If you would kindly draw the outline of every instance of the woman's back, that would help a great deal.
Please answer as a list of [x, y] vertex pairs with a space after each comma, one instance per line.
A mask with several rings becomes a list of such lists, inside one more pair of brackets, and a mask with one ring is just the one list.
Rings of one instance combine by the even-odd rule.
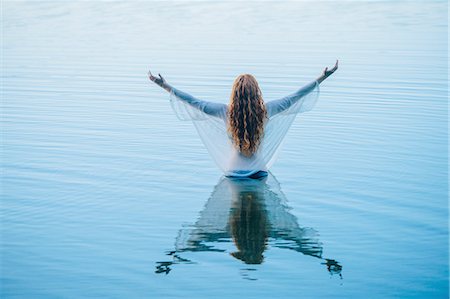
[[297, 113], [311, 110], [316, 103], [319, 93], [319, 84], [314, 81], [291, 95], [275, 101], [270, 101], [263, 104], [267, 112], [263, 125], [258, 145], [250, 155], [242, 153], [239, 147], [235, 144], [232, 133], [229, 129], [230, 119], [230, 109], [231, 105], [221, 104], [213, 102], [201, 101], [174, 88], [171, 94], [171, 106], [179, 119], [192, 121], [208, 151], [217, 165], [227, 176], [242, 177], [247, 177], [261, 171], [267, 171], [276, 159], [278, 151], [283, 140]]

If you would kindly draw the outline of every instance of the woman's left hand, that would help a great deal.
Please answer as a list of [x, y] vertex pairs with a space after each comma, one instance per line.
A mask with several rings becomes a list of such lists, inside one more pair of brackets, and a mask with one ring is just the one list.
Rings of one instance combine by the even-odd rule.
[[163, 87], [163, 85], [167, 84], [167, 81], [159, 74], [158, 73], [159, 77], [160, 78], [153, 76], [153, 75], [149, 69], [148, 75], [149, 79], [153, 82], [162, 87]]

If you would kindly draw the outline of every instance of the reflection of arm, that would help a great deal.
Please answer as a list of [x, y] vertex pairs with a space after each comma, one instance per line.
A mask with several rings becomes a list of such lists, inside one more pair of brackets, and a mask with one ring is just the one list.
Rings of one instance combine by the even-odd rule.
[[276, 228], [272, 230], [271, 236], [275, 241], [272, 247], [283, 248], [293, 250], [307, 255], [321, 258], [323, 250], [322, 244], [319, 240], [317, 231], [311, 228], [300, 228], [297, 223], [297, 226], [288, 229]]
[[265, 199], [267, 214], [271, 227], [271, 231], [270, 236], [274, 241], [272, 245], [273, 247], [289, 249], [308, 255], [321, 258], [322, 254], [322, 245], [318, 238], [318, 232], [312, 228], [304, 227], [299, 226], [297, 217], [290, 212], [290, 207], [286, 204], [287, 200], [284, 194], [280, 189], [279, 183], [275, 180], [275, 184], [271, 185], [271, 191], [266, 192]]
[[210, 115], [220, 117], [224, 115], [228, 107], [224, 104], [214, 103], [200, 100], [192, 96], [173, 87], [158, 73], [159, 77], [155, 77], [149, 70], [148, 75], [149, 79], [156, 84], [170, 93], [175, 96], [182, 101], [203, 112]]
[[172, 93], [178, 98], [184, 102], [201, 111], [207, 114], [214, 116], [221, 116], [226, 110], [227, 106], [224, 104], [204, 101], [194, 97], [191, 95], [175, 88], [167, 84], [167, 88], [164, 88]]
[[308, 84], [303, 87], [294, 93], [278, 100], [271, 101], [266, 104], [269, 116], [272, 116], [281, 112], [287, 109], [314, 90], [320, 83], [316, 80]]
[[218, 240], [230, 238], [230, 236], [227, 229], [231, 204], [230, 196], [227, 181], [222, 177], [217, 184], [194, 225], [191, 225], [180, 230], [176, 240], [176, 249], [178, 252], [183, 251], [224, 251], [218, 247], [219, 244], [211, 244], [211, 242], [218, 242]]

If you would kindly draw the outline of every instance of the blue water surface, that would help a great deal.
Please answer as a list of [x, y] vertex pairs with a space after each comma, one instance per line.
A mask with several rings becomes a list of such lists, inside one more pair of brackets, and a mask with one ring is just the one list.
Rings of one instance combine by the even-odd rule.
[[[6, 298], [448, 298], [448, 43], [447, 1], [354, 2], [350, 1], [305, 2], [204, 2], [2, 1], [2, 88], [1, 262], [0, 295]], [[241, 73], [252, 73], [258, 80], [266, 101], [287, 95], [317, 77], [326, 66], [332, 66], [339, 57], [340, 69], [321, 85], [321, 98], [313, 111], [298, 116], [288, 134], [281, 153], [267, 180], [237, 182], [224, 178], [207, 153], [191, 123], [179, 121], [171, 110], [167, 92], [148, 82], [146, 71], [161, 72], [171, 84], [202, 99], [227, 103], [233, 79]]]

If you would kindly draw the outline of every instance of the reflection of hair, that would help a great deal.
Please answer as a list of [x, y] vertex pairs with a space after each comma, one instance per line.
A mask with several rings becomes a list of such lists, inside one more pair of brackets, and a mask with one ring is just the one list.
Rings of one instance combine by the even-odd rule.
[[248, 74], [238, 75], [234, 82], [230, 99], [228, 131], [231, 135], [233, 142], [242, 154], [249, 157], [257, 150], [263, 134], [264, 126], [264, 122], [267, 117], [267, 112], [260, 89], [256, 80], [252, 75]]
[[268, 235], [268, 223], [265, 210], [262, 201], [263, 199], [258, 192], [252, 192], [247, 191], [243, 192], [239, 192], [234, 206], [231, 213], [230, 226], [231, 233], [237, 248], [238, 252], [231, 253], [234, 257], [243, 261], [247, 264], [260, 264], [263, 260], [263, 253], [266, 247], [266, 243]]

